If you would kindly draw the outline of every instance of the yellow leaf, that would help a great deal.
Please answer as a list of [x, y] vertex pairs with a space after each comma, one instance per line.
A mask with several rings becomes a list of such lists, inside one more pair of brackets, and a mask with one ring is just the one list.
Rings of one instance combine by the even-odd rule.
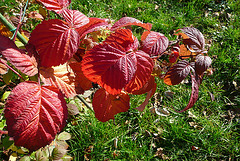
[[12, 37], [13, 33], [10, 31], [9, 30], [7, 27], [0, 22], [0, 34], [6, 37]]

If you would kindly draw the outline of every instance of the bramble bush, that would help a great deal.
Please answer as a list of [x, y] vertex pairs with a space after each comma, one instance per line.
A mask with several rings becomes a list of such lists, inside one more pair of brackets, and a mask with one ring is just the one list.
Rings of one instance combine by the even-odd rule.
[[[0, 61], [2, 65], [8, 68], [21, 77], [22, 81], [14, 87], [7, 99], [5, 106], [4, 115], [6, 120], [8, 135], [12, 137], [16, 146], [22, 146], [28, 149], [32, 152], [51, 143], [59, 132], [65, 127], [68, 116], [68, 109], [65, 98], [72, 98], [79, 94], [82, 94], [97, 84], [98, 88], [93, 97], [92, 104], [95, 115], [98, 120], [104, 122], [114, 118], [117, 113], [129, 111], [130, 105], [130, 94], [137, 95], [147, 93], [145, 101], [136, 109], [142, 112], [156, 90], [155, 76], [163, 80], [166, 85], [176, 85], [180, 83], [190, 75], [192, 86], [192, 92], [188, 105], [182, 110], [177, 112], [182, 112], [192, 107], [198, 99], [198, 90], [205, 73], [212, 62], [205, 48], [205, 42], [203, 34], [197, 29], [193, 27], [186, 27], [175, 30], [176, 40], [169, 41], [162, 33], [151, 31], [152, 24], [148, 23], [144, 23], [132, 17], [124, 17], [115, 22], [113, 20], [88, 17], [81, 13], [80, 11], [68, 9], [72, 0], [38, 0], [48, 11], [52, 11], [57, 15], [58, 19], [51, 19], [47, 15], [36, 27], [30, 34], [29, 40], [23, 49], [18, 48], [15, 43], [15, 37], [13, 40], [0, 34], [0, 52], [1, 56]], [[141, 36], [141, 40], [137, 39], [131, 29], [131, 26], [137, 26], [142, 27], [144, 31]], [[34, 14], [39, 16], [39, 12]], [[33, 79], [37, 76], [37, 80]]]

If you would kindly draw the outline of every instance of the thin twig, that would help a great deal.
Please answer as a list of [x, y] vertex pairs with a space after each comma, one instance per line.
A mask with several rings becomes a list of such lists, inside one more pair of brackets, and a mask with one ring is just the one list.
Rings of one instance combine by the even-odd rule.
[[15, 42], [17, 34], [16, 34], [19, 30], [20, 27], [22, 23], [21, 24], [22, 14], [22, 6], [20, 10], [20, 15], [18, 25], [14, 33], [12, 41], [13, 40]]
[[6, 66], [16, 74], [24, 81], [26, 80], [19, 74], [19, 73], [6, 63], [0, 59], [0, 62], [4, 64]]
[[91, 108], [84, 98], [81, 97], [83, 96], [77, 95], [77, 99], [78, 97], [84, 104], [87, 108], [93, 112], [92, 108]]

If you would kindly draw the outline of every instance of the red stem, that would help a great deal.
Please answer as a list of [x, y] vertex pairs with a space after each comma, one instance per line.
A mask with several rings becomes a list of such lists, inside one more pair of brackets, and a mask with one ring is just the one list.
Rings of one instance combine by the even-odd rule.
[[4, 64], [5, 65], [16, 74], [24, 81], [26, 80], [19, 74], [19, 73], [6, 63], [4, 61], [3, 62], [1, 58], [0, 61], [0, 62]]
[[14, 31], [14, 36], [13, 40], [15, 43], [15, 41], [17, 34], [18, 31], [22, 23], [21, 24], [22, 14], [22, 6], [20, 10], [20, 15], [18, 25], [15, 32]]

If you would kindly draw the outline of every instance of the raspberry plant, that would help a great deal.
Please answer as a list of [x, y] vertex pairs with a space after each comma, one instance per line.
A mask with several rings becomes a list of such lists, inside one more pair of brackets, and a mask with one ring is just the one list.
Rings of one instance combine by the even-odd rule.
[[[155, 77], [159, 77], [168, 85], [175, 85], [180, 83], [190, 74], [192, 81], [192, 90], [191, 97], [187, 106], [178, 113], [185, 111], [193, 106], [197, 100], [199, 86], [203, 79], [204, 73], [211, 64], [211, 59], [207, 54], [205, 47], [205, 42], [203, 34], [197, 29], [193, 27], [186, 27], [176, 30], [175, 34], [177, 39], [173, 41], [169, 41], [162, 33], [151, 31], [152, 24], [148, 23], [144, 23], [132, 17], [124, 17], [114, 23], [113, 20], [88, 17], [76, 10], [67, 9], [72, 0], [38, 0], [46, 9], [54, 12], [59, 15], [59, 19], [53, 19], [43, 20], [32, 32], [24, 49], [19, 49], [12, 40], [7, 37], [0, 35], [0, 46], [1, 62], [16, 73], [15, 69], [25, 74], [30, 77], [37, 75], [39, 81], [32, 81], [30, 80], [19, 83], [11, 92], [6, 102], [4, 113], [6, 119], [8, 134], [14, 138], [15, 145], [26, 147], [32, 152], [52, 142], [57, 134], [62, 130], [66, 123], [67, 117], [67, 105], [64, 97], [71, 98], [91, 88], [93, 83], [98, 84], [100, 88], [95, 93], [92, 102], [94, 112], [97, 119], [103, 122], [113, 119], [116, 114], [122, 112], [126, 112], [130, 107], [130, 98], [129, 94], [138, 95], [147, 93], [146, 100], [136, 109], [143, 111], [149, 100], [156, 91]], [[144, 30], [140, 41], [135, 37], [131, 29], [133, 25], [142, 27]], [[6, 60], [12, 65], [9, 65], [4, 61]]]

